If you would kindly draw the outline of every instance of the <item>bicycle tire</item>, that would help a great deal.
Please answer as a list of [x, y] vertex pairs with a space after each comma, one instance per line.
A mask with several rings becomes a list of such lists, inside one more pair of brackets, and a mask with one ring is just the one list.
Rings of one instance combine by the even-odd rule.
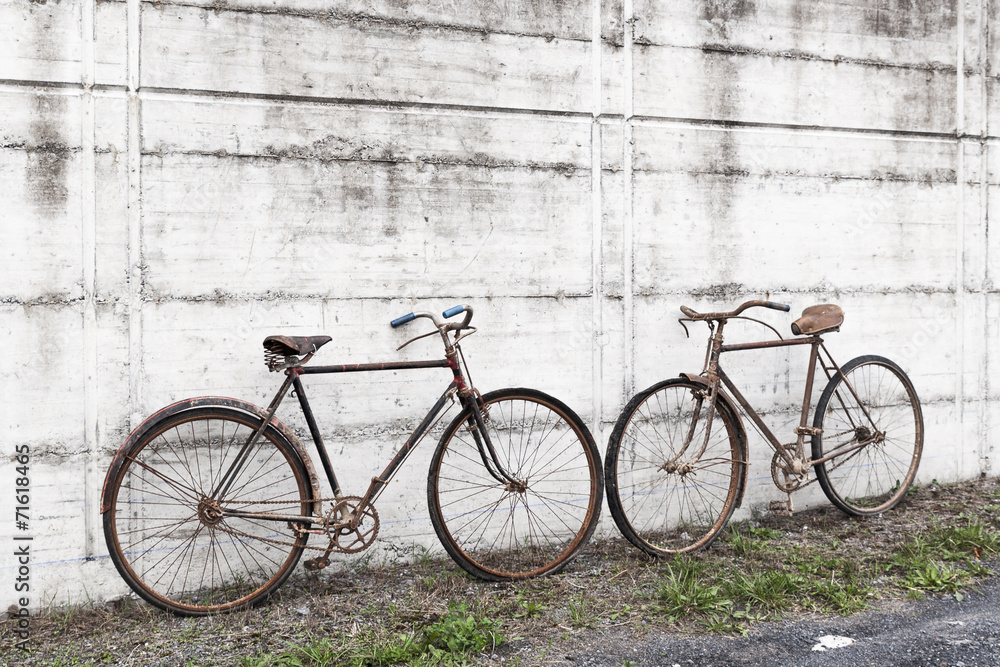
[[587, 542], [597, 526], [603, 493], [599, 452], [587, 427], [573, 411], [556, 399], [536, 390], [519, 388], [494, 391], [480, 397], [484, 421], [500, 463], [524, 488], [502, 483], [489, 475], [469, 427], [474, 418], [469, 408], [462, 411], [445, 430], [434, 453], [428, 474], [428, 505], [433, 526], [445, 550], [466, 572], [487, 581], [503, 581], [552, 574], [564, 568]]
[[675, 378], [655, 384], [634, 396], [620, 414], [609, 441], [605, 459], [605, 482], [610, 512], [622, 534], [634, 545], [647, 554], [658, 557], [693, 551], [710, 545], [727, 524], [741, 496], [745, 469], [746, 453], [736, 417], [725, 403], [717, 400], [711, 436], [705, 449], [686, 460], [680, 458], [689, 450], [682, 445], [688, 433], [692, 435], [689, 446], [703, 446], [704, 438], [705, 410], [696, 403], [706, 390], [705, 386], [682, 378]]
[[[250, 435], [262, 424], [260, 418], [227, 408], [210, 406], [181, 412], [154, 423], [128, 449], [121, 452], [122, 462], [107, 483], [108, 510], [104, 513], [104, 531], [109, 553], [120, 575], [139, 596], [159, 608], [185, 616], [197, 616], [248, 608], [266, 599], [287, 579], [301, 556], [308, 534], [295, 535], [287, 523], [212, 516], [212, 507], [206, 499]], [[311, 515], [312, 489], [304, 464], [292, 445], [274, 428], [267, 427], [219, 507], [248, 511]]]
[[[818, 481], [829, 500], [842, 511], [855, 516], [872, 516], [892, 508], [902, 500], [913, 481], [922, 455], [923, 423], [920, 403], [911, 381], [897, 364], [880, 356], [868, 355], [855, 358], [845, 364], [827, 385], [817, 404], [813, 425], [821, 431], [812, 437], [812, 460], [818, 460], [842, 447], [871, 438], [871, 426], [876, 430], [875, 441], [815, 466]], [[853, 394], [844, 383], [845, 376], [854, 390]]]

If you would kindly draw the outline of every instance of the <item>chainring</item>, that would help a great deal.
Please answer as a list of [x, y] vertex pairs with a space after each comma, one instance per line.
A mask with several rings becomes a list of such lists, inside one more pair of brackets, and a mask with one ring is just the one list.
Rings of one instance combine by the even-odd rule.
[[[776, 487], [782, 491], [788, 493], [794, 492], [798, 489], [807, 481], [808, 473], [794, 473], [787, 470], [786, 463], [777, 451], [776, 451], [772, 458], [771, 465], [771, 471], [772, 479]], [[795, 448], [791, 444], [789, 448]]]
[[362, 504], [363, 499], [355, 496], [345, 496], [337, 500], [327, 515], [328, 529], [332, 547], [341, 553], [356, 553], [367, 549], [375, 540], [378, 534], [380, 525], [378, 514], [371, 502]]

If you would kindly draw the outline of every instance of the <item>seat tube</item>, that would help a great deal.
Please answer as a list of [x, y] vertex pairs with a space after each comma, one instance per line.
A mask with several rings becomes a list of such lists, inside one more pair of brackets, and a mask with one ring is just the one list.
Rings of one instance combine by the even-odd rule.
[[333, 492], [335, 498], [340, 498], [341, 490], [325, 445], [298, 373], [294, 373], [293, 380], [294, 392], [299, 402], [302, 413], [305, 418], [318, 455]]
[[796, 430], [797, 437], [796, 442], [796, 452], [801, 460], [804, 453], [803, 449], [806, 435], [813, 435], [813, 430], [808, 423], [809, 411], [814, 383], [821, 339], [817, 336], [813, 338], [810, 348], [810, 354], [805, 385], [799, 426]]

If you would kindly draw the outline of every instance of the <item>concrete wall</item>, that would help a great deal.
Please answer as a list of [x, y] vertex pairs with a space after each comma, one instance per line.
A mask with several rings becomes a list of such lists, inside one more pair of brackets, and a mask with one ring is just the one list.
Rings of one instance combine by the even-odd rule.
[[[331, 363], [435, 356], [434, 339], [394, 352], [411, 331], [392, 331], [386, 323], [402, 313], [472, 303], [480, 331], [464, 348], [480, 389], [528, 384], [562, 397], [588, 420], [602, 448], [626, 397], [657, 380], [700, 367], [705, 331], [696, 327], [689, 341], [674, 320], [680, 304], [714, 310], [769, 293], [794, 309], [829, 300], [844, 306], [848, 321], [828, 342], [840, 362], [865, 352], [891, 356], [909, 371], [924, 402], [927, 437], [921, 482], [995, 475], [1000, 305], [996, 282], [999, 235], [989, 233], [989, 212], [1000, 204], [998, 0], [551, 0], [185, 1], [0, 0], [0, 314], [4, 487], [12, 485], [14, 445], [31, 446], [32, 605], [111, 597], [125, 591], [107, 558], [97, 509], [103, 473], [113, 452], [141, 418], [173, 399], [212, 392], [264, 403], [278, 381], [262, 365], [260, 341], [267, 333], [331, 334], [319, 359]], [[312, 383], [311, 394], [347, 492], [360, 493], [373, 473], [371, 458], [387, 455], [448, 379], [431, 371]], [[424, 478], [431, 446], [418, 450], [384, 497], [378, 560], [436, 543], [425, 510]], [[789, 435], [806, 365], [800, 351], [734, 356], [727, 368]], [[756, 438], [746, 513], [780, 496], [769, 482], [769, 450]], [[0, 536], [15, 532], [12, 493], [0, 497]], [[0, 559], [0, 581], [14, 580], [14, 561]], [[768, 312], [765, 318], [785, 331], [792, 316]], [[749, 339], [759, 331], [733, 327], [730, 340]], [[812, 486], [798, 506], [824, 501]]]

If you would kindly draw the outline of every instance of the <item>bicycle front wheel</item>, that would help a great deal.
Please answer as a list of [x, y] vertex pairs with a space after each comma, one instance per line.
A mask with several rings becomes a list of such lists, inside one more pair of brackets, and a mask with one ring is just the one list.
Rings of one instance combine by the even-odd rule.
[[[434, 454], [428, 476], [428, 501], [432, 523], [446, 551], [466, 571], [484, 580], [499, 581], [551, 574], [565, 567], [589, 539], [597, 525], [603, 489], [598, 452], [592, 437], [580, 418], [560, 401], [531, 389], [505, 389], [482, 395], [481, 408], [485, 428], [496, 455], [496, 462], [483, 446], [473, 415], [467, 408], [447, 427]], [[510, 478], [497, 474], [497, 463]]]
[[641, 550], [653, 556], [661, 556], [692, 551], [709, 545], [725, 526], [735, 508], [743, 480], [745, 456], [735, 417], [723, 403], [716, 401], [709, 432], [709, 410], [705, 387], [681, 377], [659, 383], [637, 394], [624, 408], [610, 437], [605, 460], [605, 481], [610, 511], [622, 534]]
[[274, 428], [267, 428], [249, 453], [225, 496], [212, 497], [221, 479], [262, 420], [225, 407], [208, 407], [182, 412], [159, 421], [123, 453], [124, 463], [108, 481], [110, 504], [104, 515], [104, 529], [109, 553], [121, 576], [137, 594], [155, 606], [182, 615], [194, 616], [245, 608], [264, 600], [286, 580], [299, 559], [308, 535], [294, 533], [288, 522], [229, 516], [226, 511], [269, 513], [296, 516], [311, 515], [312, 489], [305, 467], [295, 449]]
[[849, 361], [829, 382], [817, 404], [813, 425], [821, 431], [812, 438], [813, 461], [827, 460], [814, 466], [824, 492], [833, 504], [848, 514], [859, 516], [870, 516], [886, 511], [899, 503], [912, 483], [922, 454], [923, 424], [921, 408], [914, 387], [905, 373], [893, 361], [877, 356], [862, 356]]

